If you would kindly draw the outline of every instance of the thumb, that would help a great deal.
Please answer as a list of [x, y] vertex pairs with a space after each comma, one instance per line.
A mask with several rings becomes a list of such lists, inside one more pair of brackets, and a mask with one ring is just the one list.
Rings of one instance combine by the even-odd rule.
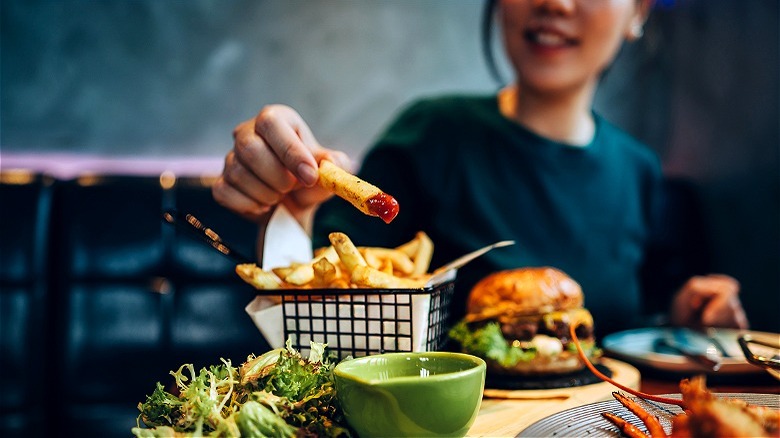
[[341, 168], [351, 173], [355, 173], [357, 169], [356, 163], [345, 153], [341, 151], [333, 150], [324, 148], [320, 148], [313, 152], [317, 162], [325, 159], [332, 162]]

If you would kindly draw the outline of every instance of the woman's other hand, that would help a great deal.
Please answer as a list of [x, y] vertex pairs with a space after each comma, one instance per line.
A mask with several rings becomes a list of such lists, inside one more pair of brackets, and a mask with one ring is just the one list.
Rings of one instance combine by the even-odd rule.
[[693, 277], [686, 282], [675, 297], [671, 311], [671, 321], [673, 325], [701, 327], [725, 327], [747, 329], [749, 324], [739, 298], [740, 285], [738, 281], [730, 276], [719, 274]]
[[307, 124], [295, 110], [285, 105], [271, 105], [263, 108], [256, 117], [239, 124], [233, 132], [234, 146], [225, 159], [224, 170], [212, 188], [213, 197], [221, 205], [254, 222], [261, 222], [276, 204], [284, 204], [298, 221], [306, 225], [317, 205], [333, 195], [317, 185], [319, 160], [326, 158], [351, 171], [351, 161], [344, 153], [323, 148], [315, 138]]

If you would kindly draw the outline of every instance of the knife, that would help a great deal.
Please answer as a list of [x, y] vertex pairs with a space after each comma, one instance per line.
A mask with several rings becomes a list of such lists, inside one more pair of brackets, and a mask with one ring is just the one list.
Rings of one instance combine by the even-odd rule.
[[695, 350], [686, 343], [678, 341], [681, 334], [679, 334], [676, 331], [660, 337], [655, 340], [654, 350], [661, 352], [665, 348], [685, 357], [692, 362], [700, 366], [709, 371], [718, 371], [722, 363], [722, 357], [718, 352], [716, 348], [712, 346], [708, 346], [705, 351]]
[[712, 327], [704, 327], [694, 331], [695, 333], [703, 337], [716, 348], [722, 357], [726, 358], [731, 357], [731, 355], [717, 336], [717, 330]]

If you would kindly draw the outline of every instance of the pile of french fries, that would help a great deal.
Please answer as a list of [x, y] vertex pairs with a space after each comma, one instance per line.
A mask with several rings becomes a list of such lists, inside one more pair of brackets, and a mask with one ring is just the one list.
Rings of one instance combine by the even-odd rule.
[[428, 272], [434, 247], [432, 242], [425, 232], [420, 231], [408, 242], [395, 248], [371, 247], [357, 247], [346, 234], [339, 232], [329, 233], [330, 246], [316, 250], [313, 259], [306, 263], [296, 263], [289, 266], [275, 268], [268, 271], [262, 269], [255, 264], [239, 264], [236, 268], [237, 274], [246, 282], [260, 290], [293, 289], [335, 289], [358, 288], [397, 289], [413, 289], [422, 288], [432, 276]]

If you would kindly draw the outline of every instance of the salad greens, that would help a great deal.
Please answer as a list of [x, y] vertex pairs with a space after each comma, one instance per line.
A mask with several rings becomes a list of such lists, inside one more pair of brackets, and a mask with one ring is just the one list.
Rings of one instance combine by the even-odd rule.
[[213, 365], [196, 373], [193, 364], [186, 364], [171, 373], [175, 380], [178, 396], [166, 391], [164, 386], [158, 382], [154, 391], [139, 406], [138, 426], [131, 430], [136, 437], [238, 437], [242, 436], [261, 437], [302, 437], [313, 436], [350, 437], [354, 433], [347, 427], [336, 399], [332, 371], [334, 364], [325, 357], [325, 345], [312, 342], [309, 358], [303, 358], [287, 341], [286, 347], [272, 350], [260, 356], [249, 356], [246, 362], [236, 369], [229, 360], [222, 359], [222, 365]]

